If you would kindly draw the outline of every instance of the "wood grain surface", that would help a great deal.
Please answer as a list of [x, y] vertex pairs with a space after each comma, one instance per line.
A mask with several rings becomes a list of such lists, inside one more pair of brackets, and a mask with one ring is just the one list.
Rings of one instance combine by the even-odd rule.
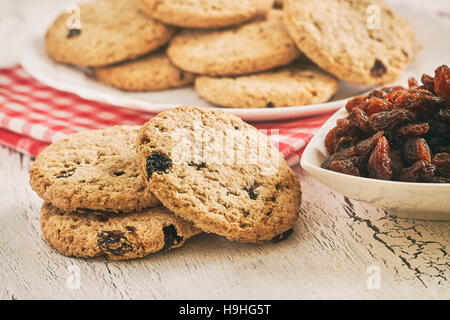
[[299, 168], [295, 169], [302, 184], [304, 194], [301, 215], [293, 234], [287, 241], [258, 245], [233, 243], [212, 234], [202, 234], [186, 242], [184, 246], [169, 252], [161, 252], [140, 260], [115, 262], [102, 258], [87, 260], [65, 257], [52, 250], [43, 240], [39, 225], [39, 212], [42, 201], [31, 189], [28, 182], [31, 159], [8, 149], [0, 148], [0, 299], [268, 299], [392, 299], [450, 299], [450, 223], [398, 219], [390, 217], [387, 211], [348, 199], [324, 186]]

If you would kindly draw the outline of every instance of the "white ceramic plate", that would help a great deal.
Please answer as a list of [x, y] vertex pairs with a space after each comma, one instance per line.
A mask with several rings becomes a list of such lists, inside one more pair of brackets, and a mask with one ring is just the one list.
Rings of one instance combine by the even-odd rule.
[[329, 155], [324, 144], [324, 141], [327, 134], [336, 124], [336, 120], [347, 117], [348, 113], [344, 106], [332, 116], [322, 127], [319, 132], [315, 135], [306, 148], [301, 159], [301, 165], [307, 172], [332, 189], [343, 194], [349, 198], [370, 203], [379, 206], [390, 209], [392, 214], [399, 217], [432, 220], [450, 220], [450, 202], [449, 198], [450, 190], [450, 183], [441, 184], [435, 183], [413, 183], [388, 181], [351, 176], [324, 169], [319, 166]]
[[[135, 109], [142, 109], [157, 113], [181, 105], [194, 105], [210, 107], [215, 106], [200, 98], [191, 86], [168, 90], [153, 92], [128, 92], [119, 90], [97, 81], [89, 76], [90, 70], [55, 63], [46, 55], [43, 36], [35, 36], [29, 40], [27, 49], [21, 60], [21, 64], [30, 75], [47, 85], [60, 90], [74, 93], [83, 98]], [[303, 117], [334, 111], [344, 104], [346, 98], [365, 92], [367, 88], [353, 85], [340, 81], [340, 88], [330, 102], [326, 103], [307, 106], [299, 106], [279, 108], [252, 108], [238, 109], [222, 108], [222, 110], [227, 111], [239, 116], [245, 120], [261, 121], [268, 120], [276, 120]]]
[[[46, 56], [42, 34], [29, 40], [28, 45], [21, 59], [21, 63], [27, 72], [42, 82], [57, 89], [74, 93], [84, 98], [108, 103], [114, 105], [147, 110], [156, 113], [180, 105], [190, 104], [204, 106], [212, 106], [211, 104], [199, 98], [193, 88], [189, 87], [150, 93], [133, 93], [121, 91], [102, 84], [88, 77], [79, 69], [54, 63]], [[433, 71], [437, 64], [449, 63], [450, 42], [446, 40], [446, 35], [450, 34], [450, 23], [443, 18], [439, 18], [433, 13], [421, 7], [414, 7], [393, 1], [392, 6], [395, 11], [409, 20], [415, 30], [418, 42], [423, 48], [419, 53], [416, 60], [405, 71], [400, 80], [403, 84], [409, 76], [419, 76], [425, 72]], [[255, 121], [269, 121], [293, 118], [304, 117], [336, 110], [345, 104], [345, 99], [369, 90], [368, 89], [340, 82], [341, 87], [330, 102], [321, 104], [280, 108], [236, 109], [222, 108], [226, 111], [230, 112], [246, 120]]]

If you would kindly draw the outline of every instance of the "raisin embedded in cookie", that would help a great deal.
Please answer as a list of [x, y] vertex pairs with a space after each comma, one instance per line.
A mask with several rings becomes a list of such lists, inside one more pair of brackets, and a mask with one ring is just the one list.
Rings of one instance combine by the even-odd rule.
[[390, 10], [382, 0], [361, 0], [357, 1], [343, 0], [339, 1], [333, 0], [314, 1], [306, 0], [283, 0], [284, 22], [289, 32], [300, 50], [321, 68], [341, 79], [353, 83], [363, 85], [375, 85], [393, 82], [413, 59], [415, 42], [413, 31], [407, 22]]
[[[167, 26], [148, 17], [140, 11], [137, 0], [98, 0], [81, 4], [78, 11], [61, 14], [47, 31], [45, 38], [47, 53], [52, 59], [58, 62], [83, 66], [103, 66], [138, 57], [156, 49], [168, 42], [174, 32], [174, 28]], [[74, 24], [80, 22], [79, 28], [71, 27], [70, 23]]]
[[216, 28], [229, 26], [239, 24], [266, 13], [272, 6], [274, 0], [250, 0], [246, 1], [238, 0], [164, 0], [140, 0], [140, 8], [149, 16], [164, 23], [185, 28]]
[[89, 212], [93, 210], [107, 212], [128, 212], [137, 211], [160, 204], [156, 197], [149, 192], [138, 170], [135, 143], [139, 126], [116, 126], [106, 129], [76, 133], [54, 143], [42, 151], [37, 157], [30, 170], [30, 184], [40, 197], [62, 210], [67, 211]]
[[219, 110], [194, 107], [180, 107], [161, 113], [142, 126], [137, 139], [138, 165], [151, 190], [163, 204], [177, 215], [191, 222], [203, 231], [219, 234], [231, 240], [246, 242], [261, 242], [270, 240], [292, 228], [297, 221], [301, 199], [301, 190], [299, 181], [280, 153], [261, 132], [236, 117]]
[[328, 101], [338, 88], [338, 81], [333, 77], [311, 64], [297, 62], [297, 63], [279, 69], [256, 74], [236, 77], [220, 77], [216, 78], [212, 77], [202, 76], [197, 77], [195, 81], [195, 88], [199, 96], [213, 103], [224, 107], [237, 108], [256, 108], [277, 107], [296, 106], [319, 103]]
[[194, 75], [183, 71], [173, 65], [167, 56], [162, 50], [137, 59], [110, 66], [94, 68], [96, 78], [101, 81], [117, 88], [129, 91], [154, 91], [167, 89], [186, 85], [194, 81]]
[[301, 55], [295, 44], [289, 35], [283, 23], [282, 14], [279, 10], [273, 9], [265, 17], [255, 19], [248, 23], [231, 28], [213, 31], [197, 30], [183, 30], [175, 36], [170, 43], [167, 52], [168, 56], [175, 65], [184, 70], [189, 72], [208, 75], [238, 75], [261, 71], [288, 64]]
[[92, 214], [65, 213], [45, 201], [41, 210], [41, 227], [44, 239], [59, 252], [65, 255], [86, 258], [105, 255], [114, 260], [123, 260], [143, 257], [149, 254], [165, 249], [177, 248], [183, 244], [185, 240], [201, 232], [191, 224], [173, 215], [170, 211], [163, 207], [157, 207], [138, 212], [123, 214], [102, 213]]

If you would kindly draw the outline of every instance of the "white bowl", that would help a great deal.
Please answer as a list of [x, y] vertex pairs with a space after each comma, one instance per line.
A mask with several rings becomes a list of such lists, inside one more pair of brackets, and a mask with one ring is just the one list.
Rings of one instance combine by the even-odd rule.
[[439, 184], [437, 183], [415, 183], [387, 181], [353, 176], [339, 173], [321, 168], [320, 165], [329, 155], [324, 144], [324, 141], [327, 134], [336, 124], [336, 119], [348, 117], [348, 113], [344, 107], [337, 111], [321, 128], [306, 147], [301, 159], [301, 166], [309, 173], [330, 188], [352, 199], [369, 203], [378, 206], [390, 209], [391, 214], [398, 217], [431, 220], [450, 220], [450, 183]]

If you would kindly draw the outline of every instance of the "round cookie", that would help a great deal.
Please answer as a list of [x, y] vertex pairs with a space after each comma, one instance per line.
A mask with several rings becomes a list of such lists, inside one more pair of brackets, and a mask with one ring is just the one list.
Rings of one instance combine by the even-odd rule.
[[263, 242], [274, 238], [292, 229], [297, 220], [301, 201], [301, 190], [299, 181], [280, 153], [261, 132], [234, 116], [217, 109], [208, 109], [185, 106], [161, 113], [142, 126], [138, 136], [138, 164], [143, 176], [147, 179], [149, 188], [160, 200], [163, 204], [177, 215], [191, 222], [203, 231], [219, 234], [231, 240], [246, 242]]
[[83, 212], [97, 211], [112, 212], [132, 212], [159, 205], [157, 198], [149, 192], [139, 172], [136, 160], [137, 156], [135, 144], [139, 126], [116, 126], [107, 129], [75, 133], [50, 145], [38, 155], [30, 170], [30, 184], [40, 197], [62, 210], [70, 212], [74, 211]]
[[237, 75], [266, 70], [279, 66], [288, 64], [301, 55], [283, 24], [281, 11], [273, 9], [269, 12], [266, 17], [257, 19], [243, 25], [227, 29], [214, 31], [184, 30], [177, 34], [170, 43], [167, 52], [172, 62], [183, 70], [195, 73], [209, 75]]
[[[286, 27], [301, 51], [320, 67], [339, 78], [352, 83], [362, 85], [375, 85], [388, 83], [395, 80], [413, 58], [415, 43], [413, 31], [406, 21], [396, 15], [380, 0], [363, 0], [359, 1], [339, 0], [310, 1], [306, 0], [284, 0], [284, 19]], [[379, 21], [377, 13], [379, 9]]]
[[47, 31], [45, 38], [47, 53], [52, 59], [58, 62], [83, 66], [101, 66], [116, 63], [121, 61], [138, 57], [158, 48], [168, 42], [174, 32], [174, 28], [166, 26], [149, 18], [139, 10], [137, 0], [98, 0], [79, 5], [79, 14], [80, 28], [69, 29], [68, 24], [76, 20], [77, 11], [61, 14]]
[[154, 91], [183, 86], [193, 82], [195, 78], [193, 74], [180, 70], [171, 63], [165, 52], [159, 51], [137, 59], [110, 66], [94, 68], [95, 75], [98, 80], [117, 88], [129, 91]]
[[272, 6], [274, 0], [248, 0], [244, 1], [240, 0], [140, 0], [140, 6], [143, 12], [155, 19], [167, 24], [187, 28], [217, 28], [240, 24], [262, 14], [266, 13]]
[[103, 255], [107, 255], [111, 260], [123, 260], [142, 257], [161, 250], [179, 247], [189, 238], [201, 232], [191, 224], [175, 216], [170, 211], [163, 207], [155, 207], [144, 211], [125, 214], [115, 214], [109, 213], [97, 215], [93, 214], [65, 213], [47, 202], [43, 203], [40, 221], [43, 236], [47, 243], [63, 255], [87, 258]]
[[257, 74], [237, 77], [228, 77], [216, 78], [204, 76], [199, 76], [195, 82], [195, 88], [199, 96], [213, 103], [224, 107], [237, 108], [254, 108], [277, 107], [296, 106], [319, 103], [328, 101], [338, 88], [338, 81], [333, 77], [311, 64], [297, 62], [295, 64], [275, 70]]

